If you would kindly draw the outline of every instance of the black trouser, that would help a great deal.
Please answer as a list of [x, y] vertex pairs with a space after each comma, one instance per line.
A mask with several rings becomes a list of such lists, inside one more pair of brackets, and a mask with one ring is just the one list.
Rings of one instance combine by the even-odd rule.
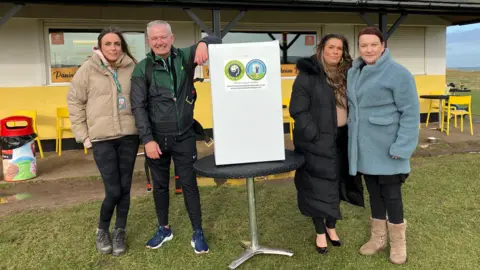
[[401, 190], [402, 181], [395, 181], [383, 180], [382, 177], [394, 178], [397, 177], [402, 177], [401, 175], [389, 176], [364, 175], [365, 182], [369, 193], [372, 218], [377, 219], [385, 220], [388, 213], [388, 219], [390, 223], [396, 224], [400, 224], [404, 222], [403, 218], [404, 218], [402, 197]]
[[326, 230], [325, 227], [329, 228], [330, 229], [334, 229], [336, 225], [337, 220], [334, 218], [329, 216], [325, 219], [325, 223], [324, 220], [324, 218], [318, 218], [316, 217], [312, 218], [315, 228], [316, 233], [319, 234], [325, 234]]
[[157, 143], [159, 143], [162, 154], [159, 159], [153, 159], [147, 158], [152, 175], [153, 191], [155, 205], [159, 226], [165, 226], [169, 225], [168, 217], [169, 205], [169, 194], [170, 168], [172, 157], [177, 170], [176, 173], [179, 177], [181, 184], [185, 203], [193, 229], [196, 230], [202, 228], [200, 197], [196, 178], [196, 174], [193, 167], [194, 162], [197, 160], [196, 137], [194, 133], [189, 131], [187, 134], [179, 136], [161, 136]]
[[99, 225], [100, 229], [108, 230], [113, 213], [116, 207], [116, 223], [115, 228], [126, 228], [127, 219], [130, 203], [130, 193], [134, 166], [139, 146], [139, 138], [136, 134], [130, 136], [126, 136], [116, 139], [97, 142], [93, 142], [93, 154], [94, 158], [103, 180], [105, 191], [105, 198], [101, 207]]

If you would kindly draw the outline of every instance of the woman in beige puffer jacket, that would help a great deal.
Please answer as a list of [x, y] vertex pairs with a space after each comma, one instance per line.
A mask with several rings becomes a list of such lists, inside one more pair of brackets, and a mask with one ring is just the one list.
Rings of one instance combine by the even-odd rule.
[[[101, 206], [99, 222], [96, 237], [96, 248], [101, 253], [113, 253], [113, 255], [122, 255], [126, 249], [125, 239], [126, 233], [125, 229], [130, 203], [130, 191], [134, 166], [139, 145], [139, 139], [130, 104], [130, 80], [136, 61], [129, 51], [128, 46], [121, 32], [114, 28], [110, 27], [103, 30], [98, 37], [98, 45], [94, 49], [94, 54], [78, 69], [71, 82], [67, 96], [68, 107], [73, 132], [77, 141], [81, 142], [88, 148], [92, 148], [95, 161], [102, 177], [105, 189], [105, 198]], [[110, 222], [115, 208], [117, 213], [115, 228], [110, 236], [109, 230]]]

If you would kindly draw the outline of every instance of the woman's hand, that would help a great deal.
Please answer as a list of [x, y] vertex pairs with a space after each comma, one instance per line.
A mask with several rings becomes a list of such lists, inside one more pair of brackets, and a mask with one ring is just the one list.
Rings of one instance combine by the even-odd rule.
[[85, 148], [89, 149], [93, 146], [92, 145], [91, 141], [89, 137], [88, 137], [84, 140], [83, 144]]

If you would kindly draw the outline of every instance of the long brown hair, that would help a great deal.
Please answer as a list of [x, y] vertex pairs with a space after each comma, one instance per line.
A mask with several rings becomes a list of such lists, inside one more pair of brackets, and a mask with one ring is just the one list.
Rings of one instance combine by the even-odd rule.
[[[346, 108], [347, 106], [344, 101], [346, 98], [346, 92], [347, 88], [346, 81], [346, 74], [348, 70], [352, 64], [352, 58], [349, 53], [349, 46], [348, 41], [343, 35], [335, 34], [328, 34], [323, 37], [320, 42], [317, 46], [316, 51], [316, 56], [318, 61], [322, 65], [326, 75], [328, 84], [333, 88], [336, 100], [336, 104], [341, 107]], [[342, 57], [340, 61], [335, 70], [328, 69], [324, 60], [323, 56], [323, 52], [326, 45], [328, 41], [333, 38], [338, 39], [342, 41], [343, 46]]]
[[121, 42], [121, 46], [123, 53], [124, 53], [130, 57], [136, 64], [137, 62], [137, 61], [133, 56], [130, 51], [127, 43], [124, 37], [122, 32], [117, 28], [113, 26], [109, 26], [111, 27], [104, 28], [99, 35], [97, 39], [98, 39], [98, 48], [101, 48], [101, 41], [104, 36], [109, 33], [113, 33], [117, 35], [120, 38]]

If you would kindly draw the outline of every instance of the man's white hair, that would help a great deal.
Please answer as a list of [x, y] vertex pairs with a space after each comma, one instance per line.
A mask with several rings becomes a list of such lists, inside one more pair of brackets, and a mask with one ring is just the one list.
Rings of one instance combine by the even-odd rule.
[[156, 20], [148, 23], [146, 29], [146, 35], [148, 36], [149, 31], [151, 27], [158, 25], [162, 25], [166, 27], [169, 33], [172, 34], [172, 32], [170, 24], [168, 22], [161, 20]]

